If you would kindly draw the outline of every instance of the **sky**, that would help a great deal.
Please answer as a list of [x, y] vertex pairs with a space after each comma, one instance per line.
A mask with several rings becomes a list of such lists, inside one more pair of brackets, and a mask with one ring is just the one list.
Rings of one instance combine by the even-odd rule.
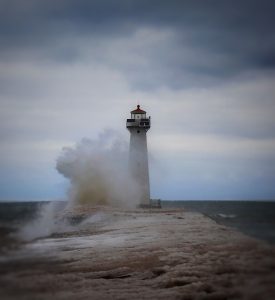
[[41, 200], [66, 198], [68, 181], [56, 171], [56, 161], [64, 146], [72, 146], [84, 138], [95, 139], [105, 130], [111, 129], [117, 132], [128, 142], [130, 137], [124, 125], [130, 111], [139, 103], [152, 119], [152, 126], [147, 135], [150, 166], [151, 197], [156, 198], [180, 200], [209, 199], [220, 200], [275, 199], [275, 15], [275, 2], [271, 0], [242, 0], [236, 1], [214, 0], [172, 0], [168, 1], [142, 0], [58, 0], [0, 0], [0, 200]]

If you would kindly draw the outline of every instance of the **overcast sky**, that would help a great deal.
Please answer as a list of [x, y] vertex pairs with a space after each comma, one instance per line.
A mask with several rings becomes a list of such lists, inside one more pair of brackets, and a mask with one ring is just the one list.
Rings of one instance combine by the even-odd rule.
[[117, 131], [128, 141], [130, 136], [125, 127], [125, 121], [138, 102], [152, 117], [152, 127], [148, 134], [148, 143], [150, 154], [151, 197], [166, 199], [275, 199], [275, 1], [261, 0], [200, 0], [159, 1], [149, 0], [85, 0], [0, 0], [0, 199], [54, 199], [66, 197], [67, 181], [55, 170], [56, 160], [63, 147], [73, 145], [84, 137], [94, 139], [105, 129], [111, 128]]

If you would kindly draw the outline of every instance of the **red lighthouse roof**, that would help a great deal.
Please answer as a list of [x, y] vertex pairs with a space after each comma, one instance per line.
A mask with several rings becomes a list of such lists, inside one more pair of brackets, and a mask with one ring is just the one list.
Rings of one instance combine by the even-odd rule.
[[146, 114], [146, 111], [145, 111], [141, 109], [140, 110], [140, 105], [137, 105], [137, 109], [136, 109], [132, 111], [131, 110], [131, 114]]

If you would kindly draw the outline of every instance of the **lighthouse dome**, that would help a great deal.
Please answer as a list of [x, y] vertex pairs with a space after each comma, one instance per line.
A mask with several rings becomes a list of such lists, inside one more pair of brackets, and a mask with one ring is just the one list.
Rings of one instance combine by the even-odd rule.
[[146, 111], [145, 111], [141, 109], [140, 110], [140, 105], [137, 105], [137, 108], [135, 110], [131, 111], [131, 114], [146, 114]]

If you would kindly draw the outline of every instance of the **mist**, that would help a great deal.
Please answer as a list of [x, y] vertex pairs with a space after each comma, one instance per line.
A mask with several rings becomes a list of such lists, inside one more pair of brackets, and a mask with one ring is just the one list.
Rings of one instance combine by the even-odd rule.
[[138, 187], [134, 180], [130, 177], [128, 166], [128, 143], [116, 132], [112, 130], [105, 130], [95, 139], [84, 138], [73, 147], [64, 147], [61, 154], [58, 158], [56, 168], [60, 173], [70, 180], [71, 184], [68, 193], [68, 199], [70, 204], [75, 204], [104, 205], [119, 206], [131, 208], [135, 207], [138, 203]]
[[[67, 178], [70, 182], [69, 188], [67, 192], [67, 204], [62, 206], [54, 202], [43, 205], [39, 210], [35, 219], [31, 220], [20, 229], [18, 235], [23, 240], [32, 240], [36, 238], [49, 236], [55, 233], [62, 233], [75, 230], [83, 225], [89, 220], [97, 215], [98, 211], [92, 216], [85, 215], [85, 207], [95, 207], [106, 206], [124, 208], [134, 208], [138, 205], [139, 199], [139, 191], [138, 184], [131, 177], [128, 166], [129, 152], [129, 147], [127, 142], [115, 131], [107, 129], [100, 133], [97, 138], [93, 139], [84, 138], [72, 147], [64, 147], [57, 159], [56, 168], [58, 172]], [[70, 212], [78, 210], [81, 206], [81, 212], [84, 217], [82, 221], [76, 224], [70, 224]]]
[[18, 232], [15, 233], [15, 237], [25, 241], [29, 241], [33, 240], [37, 238], [45, 237], [49, 236], [54, 233], [59, 233], [68, 231], [72, 230], [72, 227], [67, 220], [62, 217], [64, 210], [64, 206], [59, 203], [60, 202], [52, 202], [48, 203], [41, 206], [40, 207], [35, 218], [32, 219], [21, 227]]

